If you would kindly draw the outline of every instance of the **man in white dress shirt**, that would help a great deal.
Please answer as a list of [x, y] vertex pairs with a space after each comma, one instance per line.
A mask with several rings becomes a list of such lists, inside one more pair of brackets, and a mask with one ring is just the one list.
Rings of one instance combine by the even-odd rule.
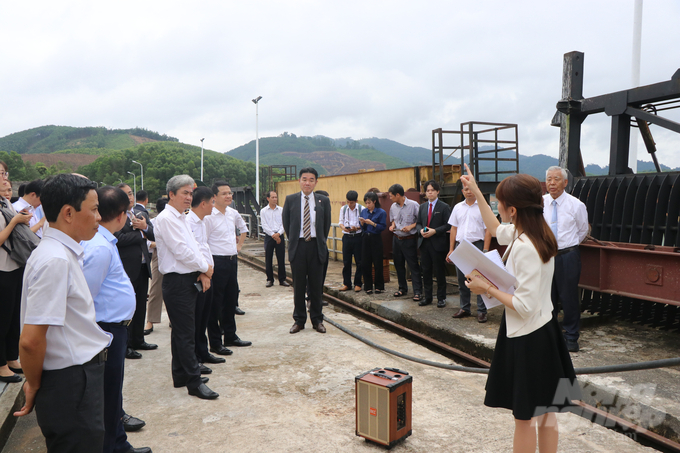
[[112, 337], [97, 325], [93, 299], [82, 270], [84, 251], [78, 242], [94, 238], [99, 225], [98, 200], [95, 183], [82, 177], [69, 174], [61, 174], [47, 179], [41, 198], [50, 227], [27, 261], [22, 290], [20, 355], [26, 380], [24, 387], [25, 404], [14, 416], [28, 415], [35, 405], [38, 424], [45, 438], [48, 452], [74, 451], [99, 453], [103, 451], [104, 431], [103, 409], [104, 405], [104, 372], [106, 352]]
[[[362, 227], [359, 220], [363, 206], [357, 203], [358, 197], [358, 193], [354, 190], [349, 190], [346, 195], [347, 204], [341, 207], [339, 218], [339, 225], [342, 231], [343, 277], [343, 286], [339, 288], [339, 291], [346, 291], [353, 287], [355, 292], [361, 291], [362, 285], [361, 253], [362, 243]], [[353, 257], [355, 264], [355, 272], [354, 279], [352, 279], [352, 261]]]
[[274, 252], [276, 252], [278, 267], [278, 281], [281, 286], [290, 286], [286, 281], [285, 258], [285, 249], [284, 230], [282, 222], [282, 207], [278, 206], [278, 197], [276, 191], [270, 191], [267, 196], [268, 205], [261, 210], [260, 215], [263, 231], [265, 234], [264, 244], [267, 282], [265, 287], [270, 287], [274, 285], [273, 266], [273, 258]]
[[28, 183], [25, 188], [24, 195], [12, 204], [17, 213], [23, 210], [33, 215], [29, 222], [29, 227], [38, 237], [42, 238], [45, 221], [44, 213], [42, 209], [40, 209], [41, 203], [40, 199], [42, 188], [44, 184], [43, 180], [38, 179]]
[[[232, 346], [244, 347], [252, 345], [250, 341], [241, 340], [236, 333], [236, 327], [235, 316], [238, 298], [238, 256], [248, 230], [247, 226], [238, 211], [228, 206], [232, 203], [233, 194], [230, 185], [223, 181], [218, 181], [213, 184], [212, 189], [215, 196], [215, 203], [211, 215], [204, 219], [208, 240], [208, 244], [213, 255], [215, 269], [211, 315], [208, 322], [208, 337], [211, 351], [221, 355], [229, 355], [233, 352], [225, 346]], [[240, 230], [239, 240], [236, 239], [236, 227]], [[222, 338], [220, 327], [225, 332]]]
[[214, 399], [220, 396], [205, 385], [207, 378], [202, 378], [195, 350], [195, 309], [198, 292], [209, 290], [213, 270], [202, 253], [188, 222], [184, 211], [191, 206], [194, 181], [189, 175], [179, 175], [171, 178], [166, 185], [169, 198], [167, 206], [155, 219], [156, 230], [155, 234], [159, 266], [159, 270], [163, 275], [163, 297], [172, 328], [171, 333], [172, 371], [173, 384], [176, 388], [187, 386], [189, 394], [204, 399]]
[[[214, 267], [214, 262], [212, 254], [207, 241], [207, 232], [204, 219], [211, 214], [214, 204], [214, 195], [211, 189], [206, 187], [197, 187], [194, 191], [191, 205], [191, 209], [187, 215], [187, 220], [196, 238], [201, 252], [210, 265]], [[213, 292], [212, 281], [211, 279], [211, 288], [207, 291], [198, 293], [196, 304], [196, 317], [195, 321], [196, 329], [196, 354], [199, 364], [208, 363], [225, 363], [225, 358], [217, 357], [209, 353], [206, 331], [208, 321], [211, 310]], [[210, 369], [201, 364], [202, 374], [206, 374]]]
[[543, 197], [544, 203], [544, 218], [555, 235], [558, 245], [558, 254], [555, 258], [555, 269], [552, 290], [552, 300], [556, 315], [561, 304], [564, 314], [562, 325], [568, 350], [572, 352], [578, 352], [579, 348], [580, 299], [578, 285], [580, 277], [581, 265], [580, 254], [578, 246], [586, 237], [589, 227], [586, 206], [580, 200], [565, 192], [568, 182], [567, 173], [562, 167], [552, 166], [546, 172], [546, 186], [549, 192]]
[[[475, 195], [468, 187], [464, 187], [462, 192], [465, 199], [454, 206], [448, 222], [451, 226], [450, 233], [450, 248], [446, 258], [447, 262], [452, 263], [449, 256], [460, 243], [464, 239], [469, 241], [480, 250], [488, 251], [491, 241], [491, 235], [486, 228]], [[466, 275], [456, 266], [458, 281], [460, 308], [452, 317], [456, 319], [471, 316], [471, 293], [466, 284]], [[482, 299], [481, 295], [477, 295], [477, 320], [481, 323], [487, 322], [487, 309]]]

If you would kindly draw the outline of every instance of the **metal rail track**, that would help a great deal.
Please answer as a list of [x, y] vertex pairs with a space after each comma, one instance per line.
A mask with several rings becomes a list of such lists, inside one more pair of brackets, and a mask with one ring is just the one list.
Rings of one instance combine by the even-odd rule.
[[[481, 368], [490, 368], [490, 363], [408, 328], [328, 294], [324, 293], [323, 298], [334, 305], [361, 318], [392, 331], [411, 340], [442, 354], [448, 358], [457, 359]], [[592, 422], [607, 428], [616, 430], [620, 432], [635, 434], [634, 440], [663, 452], [680, 453], [680, 444], [659, 434], [646, 429], [591, 405], [579, 401], [575, 403], [579, 407], [574, 413]], [[262, 264], [248, 257], [242, 255], [238, 258], [252, 267], [264, 272], [265, 268]], [[292, 278], [287, 279], [292, 285]]]

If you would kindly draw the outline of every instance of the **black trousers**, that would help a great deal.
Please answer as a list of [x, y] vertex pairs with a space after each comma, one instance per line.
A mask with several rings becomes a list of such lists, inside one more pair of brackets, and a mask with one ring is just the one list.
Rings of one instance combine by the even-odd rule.
[[278, 280], [280, 284], [286, 280], [285, 259], [285, 243], [284, 236], [281, 234], [281, 240], [279, 244], [270, 236], [266, 235], [265, 236], [264, 244], [265, 252], [266, 276], [268, 281], [274, 281], [273, 270], [273, 258], [274, 252], [276, 253], [278, 268]]
[[563, 310], [564, 314], [562, 325], [565, 332], [564, 336], [567, 339], [577, 341], [580, 335], [579, 330], [579, 326], [581, 314], [579, 291], [578, 284], [580, 279], [581, 267], [580, 252], [577, 247], [573, 250], [555, 257], [555, 267], [553, 279], [551, 297], [553, 304], [555, 317], [559, 311], [560, 305]]
[[20, 324], [21, 292], [24, 267], [21, 267], [13, 271], [7, 272], [0, 271], [0, 366], [6, 365], [8, 361], [18, 360], [19, 352]]
[[104, 362], [85, 365], [79, 365], [57, 370], [43, 370], [41, 380], [41, 388], [36, 392], [35, 407], [38, 424], [45, 438], [48, 453], [72, 452], [79, 453], [102, 453], [105, 432], [104, 421]]
[[239, 288], [238, 283], [238, 261], [237, 256], [229, 257], [213, 255], [214, 265], [214, 271], [212, 279], [212, 301], [211, 314], [208, 321], [208, 337], [211, 348], [220, 348], [223, 344], [221, 330], [224, 330], [224, 341], [227, 342], [236, 338], [235, 309], [237, 305]]
[[375, 268], [375, 290], [384, 290], [383, 259], [383, 249], [382, 238], [380, 234], [375, 234], [364, 232], [362, 236], [362, 267], [365, 291], [373, 290], [373, 282], [372, 268]]
[[310, 312], [311, 321], [313, 325], [323, 322], [322, 305], [322, 293], [324, 274], [324, 263], [320, 262], [318, 254], [318, 246], [315, 239], [309, 242], [305, 242], [302, 238], [298, 243], [295, 257], [290, 263], [293, 277], [294, 299], [294, 309], [293, 316], [295, 323], [301, 326], [305, 325], [307, 318], [305, 295], [307, 291], [307, 284], [309, 284]]
[[446, 278], [445, 262], [447, 251], [436, 251], [432, 245], [430, 240], [424, 239], [420, 248], [421, 256], [421, 268], [423, 277], [424, 297], [427, 300], [432, 300], [433, 296], [433, 272], [437, 282], [437, 301], [444, 301], [446, 298]]
[[197, 280], [199, 272], [187, 274], [169, 273], [164, 275], [162, 289], [167, 312], [172, 327], [171, 331], [172, 375], [174, 387], [186, 386], [191, 389], [197, 387], [201, 384], [199, 367], [195, 352], [195, 311], [198, 292], [194, 284]]
[[[356, 286], [361, 287], [362, 285], [362, 272], [361, 268], [362, 262], [362, 237], [360, 233], [353, 234], [343, 234], [342, 239], [343, 267], [342, 276], [343, 274], [343, 284], [348, 287]], [[354, 283], [352, 284], [352, 259], [353, 257], [356, 269], [354, 276]]]
[[195, 348], [196, 356], [199, 362], [204, 362], [209, 355], [208, 342], [206, 335], [206, 331], [211, 311], [213, 295], [212, 285], [209, 290], [205, 292], [199, 292], [196, 300], [195, 335]]
[[128, 345], [134, 349], [145, 341], [144, 336], [144, 331], [146, 316], [147, 297], [150, 278], [146, 264], [142, 264], [138, 278], [131, 282], [135, 291], [136, 305], [135, 312], [133, 316], [132, 321], [128, 327]]
[[405, 266], [407, 263], [411, 272], [413, 291], [414, 295], [422, 295], [422, 282], [420, 266], [418, 262], [417, 249], [417, 240], [416, 236], [407, 239], [401, 240], [395, 235], [393, 238], [392, 245], [393, 260], [397, 275], [399, 290], [405, 293], [408, 293], [408, 285], [406, 277], [406, 270]]
[[[466, 280], [465, 275], [461, 270], [456, 267], [457, 276], [459, 291], [460, 308], [469, 313], [471, 312], [471, 290], [465, 285]], [[477, 309], [477, 313], [486, 313], [487, 309], [480, 294], [476, 296]], [[479, 240], [472, 243], [479, 249], [483, 250], [484, 240]], [[456, 246], [458, 246], [458, 242], [456, 242]]]
[[104, 424], [105, 428], [104, 445], [104, 453], [125, 453], [129, 451], [131, 446], [127, 439], [122, 420], [124, 414], [123, 407], [123, 397], [122, 392], [123, 388], [125, 355], [127, 346], [127, 327], [104, 322], [98, 322], [100, 327], [114, 336], [108, 350], [108, 354], [104, 372]]

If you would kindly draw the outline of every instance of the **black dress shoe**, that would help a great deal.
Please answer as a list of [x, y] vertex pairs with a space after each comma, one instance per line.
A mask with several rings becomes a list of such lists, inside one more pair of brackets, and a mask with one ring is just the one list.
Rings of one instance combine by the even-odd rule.
[[18, 374], [23, 374], [23, 369], [21, 368], [16, 368], [8, 365], [8, 366], [10, 370], [11, 371]]
[[566, 342], [567, 346], [567, 350], [570, 352], [579, 352], [579, 344], [577, 340], [571, 340], [567, 339]]
[[141, 344], [137, 345], [133, 345], [132, 348], [136, 350], [153, 350], [158, 348], [158, 344], [150, 344], [146, 342], [142, 342]]
[[211, 369], [206, 366], [202, 364], [199, 364], [200, 374], [210, 374], [212, 373], [212, 369]]
[[128, 347], [126, 351], [125, 357], [128, 359], [140, 359], [142, 358], [142, 354], [136, 351], [129, 347]]
[[299, 332], [304, 329], [304, 326], [298, 325], [300, 324], [294, 323], [289, 332], [291, 333], [289, 334], [294, 334]]
[[14, 374], [10, 376], [0, 376], [0, 382], [11, 383], [18, 383], [22, 381], [22, 377], [17, 374]]
[[152, 327], [149, 329], [144, 329], [144, 334], [145, 336], [148, 335], [153, 332], [154, 329], [152, 324]]
[[202, 359], [203, 364], [204, 363], [210, 363], [214, 364], [225, 363], [226, 361], [225, 359], [221, 357], [217, 357], [211, 354], [208, 354], [208, 356]]
[[210, 351], [220, 355], [231, 355], [234, 353], [231, 350], [223, 346], [218, 347], [220, 348], [215, 348], [211, 347], [210, 350]]
[[133, 417], [128, 414], [124, 414], [122, 418], [124, 430], [126, 432], [134, 432], [139, 430], [147, 424], [143, 420]]
[[267, 281], [266, 286], [267, 287], [272, 287], [274, 284], [274, 282], [272, 281]]
[[200, 379], [203, 384], [207, 384], [205, 383], [209, 382], [209, 378], [204, 376], [201, 376]]
[[291, 286], [288, 282], [284, 280], [285, 281], [279, 282], [280, 286], [286, 287], [290, 287]]
[[218, 394], [210, 389], [202, 382], [198, 387], [192, 389], [188, 389], [189, 395], [195, 396], [201, 399], [211, 400], [218, 398], [219, 394]]
[[230, 341], [225, 341], [224, 344], [225, 346], [240, 347], [244, 347], [251, 346], [253, 342], [241, 340], [238, 336], [236, 338]]
[[150, 447], [144, 447], [136, 448], [132, 447], [125, 453], [152, 453], [152, 451]]
[[437, 305], [438, 308], [444, 308], [446, 305], [446, 301], [444, 300], [438, 300]]
[[424, 306], [432, 304], [432, 299], [428, 299], [426, 298], [424, 299], [423, 299], [419, 302], [418, 303], [419, 306]]
[[244, 311], [238, 307], [236, 307], [235, 310], [235, 314], [238, 315], [245, 315], [245, 311]]

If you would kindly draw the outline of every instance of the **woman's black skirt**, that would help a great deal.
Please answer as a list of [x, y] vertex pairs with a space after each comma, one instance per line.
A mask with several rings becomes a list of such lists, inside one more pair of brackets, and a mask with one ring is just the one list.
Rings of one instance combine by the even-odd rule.
[[520, 337], [508, 338], [504, 311], [486, 386], [485, 406], [511, 409], [515, 418], [521, 420], [529, 420], [534, 417], [550, 412], [558, 412], [572, 405], [570, 400], [581, 400], [581, 395], [571, 359], [558, 323], [554, 317], [542, 327], [531, 333]]

